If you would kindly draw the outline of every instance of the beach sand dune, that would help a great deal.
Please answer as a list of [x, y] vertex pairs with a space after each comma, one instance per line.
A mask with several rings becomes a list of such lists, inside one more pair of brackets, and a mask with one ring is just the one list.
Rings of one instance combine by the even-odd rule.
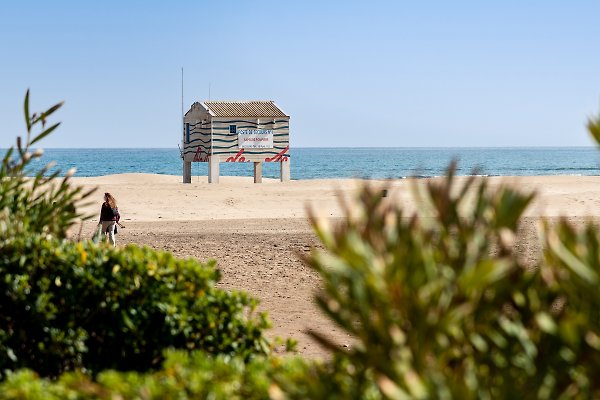
[[[103, 192], [112, 192], [117, 198], [125, 227], [118, 234], [118, 245], [133, 243], [171, 252], [178, 257], [193, 257], [201, 261], [216, 259], [223, 276], [220, 286], [228, 290], [245, 290], [261, 301], [260, 310], [268, 313], [274, 325], [267, 336], [291, 337], [299, 341], [299, 354], [309, 357], [327, 357], [327, 353], [306, 334], [307, 329], [320, 330], [341, 346], [350, 344], [352, 339], [320, 313], [313, 299], [320, 286], [318, 276], [300, 260], [300, 256], [319, 246], [306, 217], [306, 208], [311, 207], [320, 214], [335, 220], [342, 216], [339, 197], [351, 199], [357, 188], [366, 182], [357, 180], [307, 180], [282, 183], [276, 180], [265, 179], [262, 184], [254, 184], [251, 177], [221, 177], [220, 184], [208, 184], [205, 177], [184, 186], [179, 176], [144, 174], [123, 174], [117, 175], [72, 179], [75, 185], [98, 188], [93, 198], [96, 202], [82, 209], [95, 218], [84, 223], [81, 234], [85, 237], [91, 236], [99, 213]], [[549, 217], [566, 216], [576, 223], [600, 215], [600, 177], [545, 176], [541, 177], [487, 177], [492, 187], [504, 184], [539, 193], [537, 199], [527, 212], [517, 249], [527, 262], [534, 264], [541, 250], [535, 235], [536, 220], [541, 216]], [[388, 185], [390, 201], [399, 202], [410, 211], [417, 206], [411, 194], [415, 184], [425, 184], [426, 180], [397, 180], [393, 181], [369, 181], [370, 185]]]

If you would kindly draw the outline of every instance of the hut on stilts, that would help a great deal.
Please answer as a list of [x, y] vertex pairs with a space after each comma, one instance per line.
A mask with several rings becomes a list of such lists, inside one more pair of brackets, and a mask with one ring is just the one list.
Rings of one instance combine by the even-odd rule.
[[183, 160], [183, 183], [191, 183], [191, 162], [208, 162], [208, 183], [219, 183], [219, 163], [224, 162], [252, 162], [254, 166], [254, 183], [262, 183], [262, 162], [276, 162], [280, 164], [280, 181], [290, 181], [289, 116], [272, 101], [205, 101], [194, 103], [184, 116], [182, 156]]

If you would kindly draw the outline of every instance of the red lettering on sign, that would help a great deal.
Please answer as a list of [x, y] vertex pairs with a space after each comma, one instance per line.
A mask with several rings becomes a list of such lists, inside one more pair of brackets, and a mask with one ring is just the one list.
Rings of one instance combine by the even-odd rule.
[[226, 159], [225, 162], [244, 162], [246, 161], [245, 157], [241, 156], [244, 151], [244, 149], [241, 149], [235, 156], [231, 156]]
[[286, 161], [288, 161], [288, 157], [285, 157], [284, 155], [289, 148], [289, 146], [286, 146], [283, 150], [274, 156], [272, 157], [268, 157], [263, 160], [266, 162]]
[[205, 156], [202, 156], [202, 149], [199, 147], [197, 147], [196, 150], [193, 160], [195, 162], [207, 162], [208, 160], [208, 154], [207, 152]]

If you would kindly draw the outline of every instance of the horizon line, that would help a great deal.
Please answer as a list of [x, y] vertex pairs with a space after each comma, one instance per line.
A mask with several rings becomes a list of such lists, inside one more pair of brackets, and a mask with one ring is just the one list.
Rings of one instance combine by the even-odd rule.
[[[512, 145], [490, 146], [402, 146], [290, 146], [290, 149], [547, 149], [570, 148], [584, 148], [588, 149], [599, 148], [600, 146], [591, 144], [593, 145], [577, 145], [573, 146], [551, 145]], [[179, 150], [179, 147], [35, 147], [44, 150], [172, 150]], [[7, 150], [11, 147], [0, 147], [0, 150]]]

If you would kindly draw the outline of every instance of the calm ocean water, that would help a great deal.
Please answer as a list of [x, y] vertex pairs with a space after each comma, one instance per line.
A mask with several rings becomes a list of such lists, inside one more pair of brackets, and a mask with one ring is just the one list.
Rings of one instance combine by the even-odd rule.
[[[458, 174], [469, 175], [478, 167], [477, 174], [495, 176], [532, 175], [600, 175], [600, 151], [590, 147], [573, 147], [569, 148], [291, 148], [291, 169], [292, 179], [342, 178], [398, 178], [414, 176], [427, 177], [443, 175], [447, 166], [453, 158], [459, 161]], [[133, 172], [182, 175], [182, 165], [178, 149], [47, 149], [38, 165], [54, 160], [63, 172], [72, 167], [78, 168], [75, 176], [95, 176]], [[221, 176], [232, 175], [252, 176], [252, 163], [221, 163]], [[279, 166], [275, 163], [264, 163], [263, 176], [275, 178], [279, 176]], [[193, 163], [192, 170], [193, 175], [207, 175], [207, 163]]]

